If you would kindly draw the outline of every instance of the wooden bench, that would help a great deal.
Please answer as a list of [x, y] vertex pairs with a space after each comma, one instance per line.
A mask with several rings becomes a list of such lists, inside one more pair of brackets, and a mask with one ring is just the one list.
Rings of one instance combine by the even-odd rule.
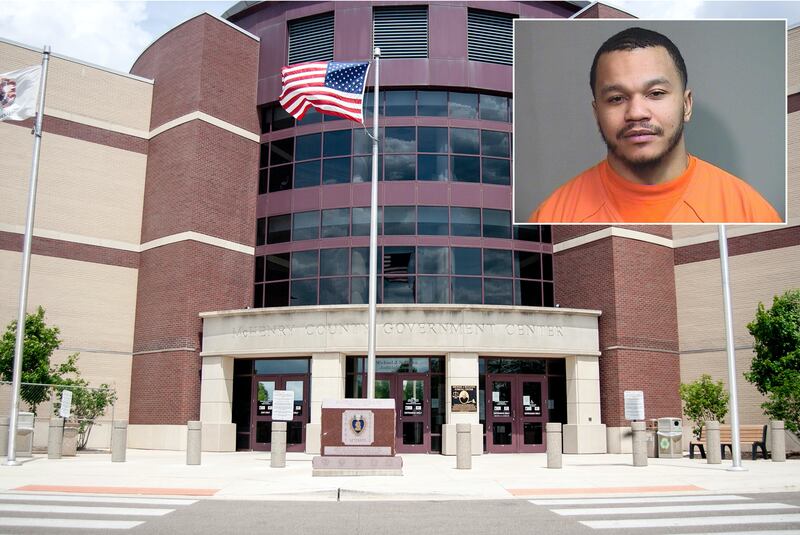
[[[763, 425], [740, 425], [740, 444], [752, 444], [752, 460], [757, 459], [759, 447], [765, 460], [767, 457], [766, 440], [767, 428], [767, 424]], [[732, 437], [731, 426], [720, 424], [720, 436], [721, 458], [725, 459], [725, 452], [726, 448], [731, 451], [732, 457]], [[701, 428], [701, 434], [699, 440], [694, 439], [689, 442], [689, 455], [690, 459], [694, 459], [694, 450], [696, 446], [699, 450], [702, 458], [706, 458], [705, 447], [707, 443], [706, 427]]]

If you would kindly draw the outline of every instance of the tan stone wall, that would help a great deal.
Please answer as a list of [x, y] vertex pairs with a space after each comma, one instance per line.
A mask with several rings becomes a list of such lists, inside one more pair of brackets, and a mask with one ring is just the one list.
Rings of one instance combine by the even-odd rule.
[[[149, 130], [152, 89], [151, 83], [51, 55], [45, 101], [47, 114], [55, 114], [79, 122], [86, 122], [99, 126], [106, 126], [111, 129], [146, 134]], [[29, 66], [41, 64], [42, 58], [41, 53], [0, 41], [0, 72], [6, 72]]]

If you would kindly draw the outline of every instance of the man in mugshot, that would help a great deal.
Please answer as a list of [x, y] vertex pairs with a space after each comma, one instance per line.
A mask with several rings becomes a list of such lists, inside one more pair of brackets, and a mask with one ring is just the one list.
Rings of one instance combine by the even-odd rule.
[[629, 28], [611, 37], [597, 50], [590, 72], [590, 84], [593, 96], [592, 105], [600, 133], [607, 146], [607, 158], [560, 187], [531, 214], [529, 221], [547, 223], [618, 222], [712, 223], [735, 222], [781, 222], [780, 216], [768, 202], [750, 185], [729, 173], [688, 153], [682, 131], [692, 116], [692, 92], [687, 86], [687, 72], [683, 57], [673, 42], [660, 33], [640, 28]]

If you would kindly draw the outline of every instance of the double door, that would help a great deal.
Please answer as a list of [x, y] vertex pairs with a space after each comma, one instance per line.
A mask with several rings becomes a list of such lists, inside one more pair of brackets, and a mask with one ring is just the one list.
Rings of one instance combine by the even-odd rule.
[[255, 375], [253, 383], [251, 414], [251, 449], [259, 451], [270, 451], [271, 447], [272, 415], [272, 406], [275, 390], [289, 390], [294, 392], [294, 398], [293, 419], [287, 423], [287, 451], [296, 452], [305, 452], [305, 428], [309, 418], [308, 398], [309, 394], [309, 375]]
[[546, 452], [544, 427], [546, 422], [547, 385], [545, 377], [541, 376], [516, 374], [486, 374], [486, 434], [487, 452]]
[[396, 448], [399, 453], [426, 453], [430, 451], [430, 407], [431, 403], [430, 394], [430, 380], [428, 374], [408, 373], [395, 373], [391, 374], [376, 374], [375, 393], [376, 398], [394, 399], [396, 407]]

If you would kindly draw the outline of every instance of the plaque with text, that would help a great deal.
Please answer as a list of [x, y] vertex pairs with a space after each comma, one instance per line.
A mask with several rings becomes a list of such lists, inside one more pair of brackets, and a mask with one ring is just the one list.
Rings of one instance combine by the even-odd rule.
[[403, 416], [421, 416], [423, 413], [423, 405], [422, 401], [415, 398], [411, 398], [403, 401]]
[[645, 416], [644, 397], [643, 391], [624, 391], [624, 401], [625, 419], [630, 420], [644, 420]]
[[511, 417], [508, 401], [502, 400], [497, 400], [493, 402], [493, 416], [498, 417]]
[[451, 385], [451, 407], [453, 412], [477, 412], [477, 385]]

